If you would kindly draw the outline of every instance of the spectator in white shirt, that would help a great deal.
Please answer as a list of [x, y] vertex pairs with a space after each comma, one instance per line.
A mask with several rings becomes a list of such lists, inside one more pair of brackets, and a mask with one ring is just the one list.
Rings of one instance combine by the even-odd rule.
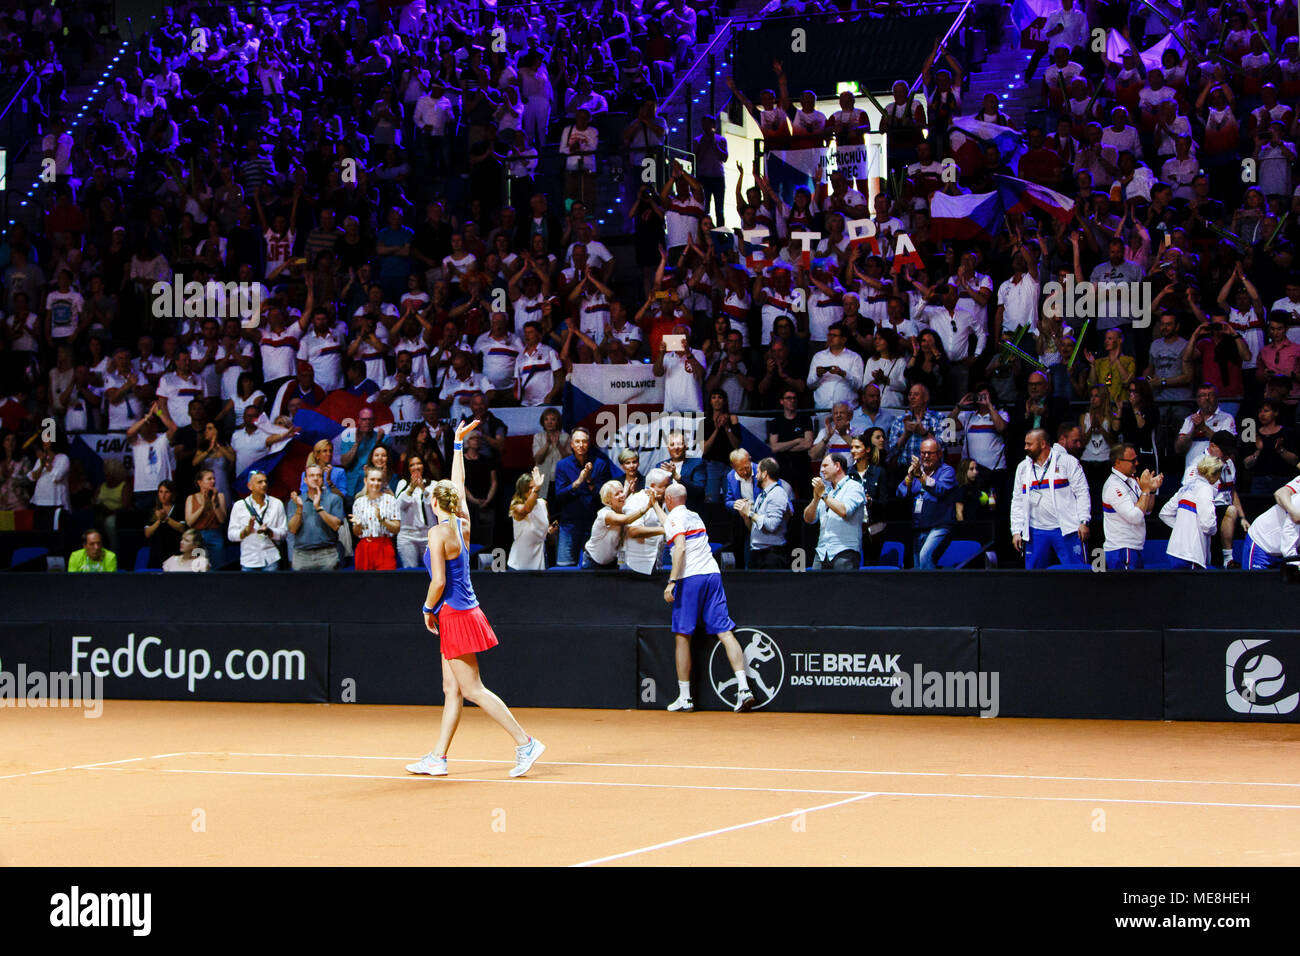
[[578, 109], [573, 125], [565, 130], [561, 136], [560, 153], [566, 156], [565, 191], [566, 197], [575, 201], [589, 202], [595, 199], [596, 152], [598, 144], [598, 131], [590, 125], [591, 113], [585, 109]]
[[29, 502], [35, 510], [34, 527], [38, 530], [60, 530], [60, 513], [71, 508], [68, 479], [71, 467], [69, 458], [63, 451], [63, 442], [60, 436], [53, 441], [42, 438], [41, 449], [37, 454], [35, 465], [27, 474], [27, 479], [36, 484]]
[[492, 311], [490, 319], [490, 330], [480, 335], [473, 345], [474, 354], [479, 358], [480, 370], [493, 390], [504, 392], [513, 388], [515, 376], [515, 362], [524, 349], [522, 341], [510, 331], [508, 315], [502, 311]]
[[813, 389], [813, 405], [818, 408], [829, 408], [840, 402], [855, 407], [864, 381], [864, 363], [860, 354], [846, 348], [847, 338], [846, 331], [841, 323], [834, 323], [827, 331], [827, 348], [815, 354], [811, 359], [807, 385]]
[[673, 329], [673, 335], [681, 337], [684, 345], [679, 349], [669, 353], [667, 343], [661, 338], [654, 364], [654, 375], [664, 378], [664, 411], [703, 413], [703, 384], [706, 366], [705, 354], [697, 349], [690, 348], [690, 326], [678, 323]]
[[181, 351], [175, 357], [175, 371], [164, 374], [157, 388], [157, 395], [166, 400], [169, 415], [179, 428], [190, 424], [189, 405], [194, 398], [205, 398], [209, 395], [206, 384], [202, 378], [191, 373], [191, 357], [188, 351]]
[[433, 482], [426, 480], [423, 459], [416, 453], [408, 453], [406, 460], [408, 476], [400, 481], [395, 492], [399, 510], [400, 528], [396, 537], [396, 549], [400, 568], [421, 568], [423, 552], [427, 544], [428, 529], [435, 523], [431, 493]]
[[426, 400], [430, 387], [427, 377], [414, 371], [412, 353], [407, 351], [397, 353], [396, 371], [385, 380], [374, 401], [389, 405], [395, 421], [413, 421], [420, 418], [422, 403]]
[[1191, 470], [1206, 453], [1214, 433], [1224, 429], [1236, 436], [1237, 430], [1233, 416], [1219, 408], [1217, 388], [1213, 384], [1203, 383], [1196, 391], [1197, 411], [1185, 419], [1175, 444], [1175, 453], [1185, 455], [1185, 470]]
[[344, 340], [340, 339], [332, 329], [328, 312], [322, 307], [317, 307], [311, 313], [311, 328], [300, 341], [297, 354], [298, 361], [308, 361], [315, 373], [315, 382], [327, 392], [342, 388], [344, 384], [343, 369], [343, 358], [346, 347]]
[[534, 406], [550, 404], [557, 399], [563, 387], [565, 376], [562, 363], [554, 349], [541, 341], [541, 325], [533, 320], [524, 324], [524, 351], [516, 358], [515, 371], [515, 396], [523, 406]]
[[1128, 110], [1122, 106], [1115, 106], [1111, 112], [1112, 125], [1103, 130], [1101, 141], [1103, 145], [1113, 147], [1117, 154], [1127, 151], [1132, 153], [1135, 158], [1140, 160], [1142, 156], [1141, 140], [1137, 128], [1129, 124], [1129, 117]]
[[598, 512], [594, 519], [590, 535], [583, 549], [580, 565], [581, 569], [616, 569], [618, 565], [618, 556], [622, 549], [624, 529], [644, 516], [653, 506], [649, 496], [642, 496], [635, 511], [625, 509], [626, 495], [623, 480], [611, 479], [601, 487], [599, 497], [603, 507]]
[[210, 570], [210, 561], [202, 551], [202, 540], [198, 531], [191, 529], [185, 531], [181, 536], [179, 553], [167, 558], [163, 563], [162, 568], [163, 572], [205, 572]]
[[[145, 415], [127, 428], [126, 437], [131, 444], [133, 459], [133, 501], [137, 511], [148, 514], [153, 510], [158, 486], [161, 481], [171, 478], [176, 466], [174, 455], [169, 440], [178, 427], [166, 412], [164, 404], [157, 399]], [[167, 433], [161, 435], [157, 429], [160, 423], [165, 427]]]
[[438, 397], [443, 407], [443, 416], [455, 422], [473, 415], [470, 406], [472, 398], [477, 395], [486, 395], [491, 389], [491, 384], [481, 373], [474, 371], [470, 352], [457, 349], [452, 358], [451, 369], [444, 378]]
[[395, 538], [401, 528], [400, 508], [396, 496], [385, 491], [385, 470], [378, 467], [368, 467], [365, 472], [364, 492], [355, 499], [352, 506], [351, 527], [355, 541], [355, 570], [392, 570], [397, 568]]
[[284, 506], [278, 499], [267, 494], [268, 479], [265, 472], [253, 471], [248, 478], [249, 496], [237, 502], [232, 508], [227, 536], [229, 541], [240, 543], [240, 571], [275, 571], [279, 568], [281, 556], [278, 544], [285, 539], [288, 531]]

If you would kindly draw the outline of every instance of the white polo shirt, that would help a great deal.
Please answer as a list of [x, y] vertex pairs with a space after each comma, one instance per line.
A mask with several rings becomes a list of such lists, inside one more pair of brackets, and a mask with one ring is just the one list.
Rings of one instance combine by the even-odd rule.
[[[1237, 435], [1237, 430], [1234, 418], [1220, 408], [1209, 418], [1204, 423], [1211, 433], [1225, 429]], [[1189, 471], [1194, 470], [1196, 463], [1204, 456], [1209, 445], [1209, 439], [1197, 439], [1189, 444], [1185, 460], [1185, 469]], [[1179, 432], [1179, 436], [1191, 433], [1193, 429], [1192, 418], [1190, 414], [1185, 420]]]
[[508, 331], [503, 340], [495, 339], [490, 332], [485, 332], [476, 339], [473, 348], [474, 353], [482, 358], [482, 374], [497, 389], [510, 387], [514, 381], [516, 360], [524, 349], [522, 341]]
[[[1270, 555], [1291, 555], [1296, 551], [1300, 529], [1281, 505], [1275, 504], [1252, 522], [1248, 532], [1249, 539], [1258, 547]], [[1296, 494], [1300, 494], [1300, 476], [1288, 482], [1286, 487]]]
[[[445, 377], [439, 395], [440, 400], [445, 401], [450, 399], [452, 403], [449, 412], [452, 421], [471, 416], [470, 403], [473, 396], [483, 394], [492, 389], [492, 384], [482, 374], [471, 369], [467, 377], [463, 379], [458, 378], [453, 374], [449, 374]], [[419, 402], [413, 399], [415, 405], [412, 414], [413, 418], [419, 418]]]
[[342, 388], [344, 384], [342, 359], [345, 351], [345, 344], [330, 330], [322, 337], [312, 330], [302, 338], [297, 353], [297, 358], [310, 364], [313, 369], [316, 383], [326, 392]]
[[[994, 426], [994, 418], [982, 412], [962, 412], [957, 416], [964, 432], [965, 457], [973, 458], [980, 466], [993, 470], [998, 470], [1006, 468], [1005, 442]], [[1009, 422], [1009, 417], [1005, 411], [995, 410], [1004, 422]]]
[[[664, 355], [664, 412], [703, 412], [702, 382], [686, 368], [684, 357], [677, 353], [671, 352]], [[697, 366], [702, 370], [707, 368], [704, 352], [692, 348], [691, 353]]]
[[166, 398], [169, 415], [179, 427], [188, 426], [191, 421], [188, 409], [189, 403], [195, 398], [206, 398], [208, 393], [206, 384], [202, 378], [192, 374], [188, 379], [182, 377], [176, 372], [169, 372], [163, 376], [157, 387], [157, 396]]
[[1146, 515], [1137, 504], [1142, 493], [1137, 480], [1124, 475], [1112, 468], [1110, 476], [1106, 479], [1102, 492], [1103, 528], [1106, 551], [1126, 549], [1143, 550], [1146, 534], [1145, 528]]
[[261, 330], [260, 337], [260, 345], [263, 381], [270, 381], [293, 376], [296, 372], [296, 360], [300, 339], [297, 325], [291, 325], [277, 333], [268, 327]]
[[534, 351], [521, 351], [515, 362], [515, 377], [521, 384], [521, 404], [525, 406], [535, 406], [543, 404], [555, 385], [554, 373], [563, 367], [562, 363], [554, 349], [544, 343], [539, 343]]
[[1031, 334], [1038, 334], [1038, 317], [1039, 283], [1026, 273], [1017, 282], [1014, 277], [1006, 280], [998, 287], [997, 304], [1003, 308], [1003, 330], [1014, 332], [1028, 324]]
[[689, 510], [685, 505], [680, 505], [667, 513], [667, 521], [665, 525], [665, 536], [669, 547], [675, 547], [676, 540], [681, 539], [685, 542], [685, 558], [682, 574], [682, 578], [700, 575], [720, 574], [720, 569], [712, 553], [704, 523], [698, 514]]

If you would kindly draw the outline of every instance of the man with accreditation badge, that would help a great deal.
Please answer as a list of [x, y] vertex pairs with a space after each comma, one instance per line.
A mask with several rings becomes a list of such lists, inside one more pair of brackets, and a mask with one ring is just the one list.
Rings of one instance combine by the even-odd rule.
[[1144, 565], [1143, 556], [1146, 534], [1146, 518], [1154, 509], [1155, 497], [1165, 477], [1145, 469], [1136, 479], [1139, 458], [1136, 446], [1126, 443], [1116, 444], [1111, 453], [1112, 472], [1103, 486], [1102, 501], [1106, 570], [1141, 570]]

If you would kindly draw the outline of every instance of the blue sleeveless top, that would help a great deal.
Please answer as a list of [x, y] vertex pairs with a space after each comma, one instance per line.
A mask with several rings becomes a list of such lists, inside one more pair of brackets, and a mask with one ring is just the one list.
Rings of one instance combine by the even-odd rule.
[[[464, 543], [461, 527], [461, 518], [456, 518], [456, 533], [462, 536], [460, 553], [456, 558], [445, 561], [446, 580], [442, 596], [434, 610], [436, 614], [445, 604], [456, 610], [468, 610], [479, 606], [470, 578], [469, 549]], [[431, 558], [427, 545], [423, 557], [425, 567], [431, 572]]]

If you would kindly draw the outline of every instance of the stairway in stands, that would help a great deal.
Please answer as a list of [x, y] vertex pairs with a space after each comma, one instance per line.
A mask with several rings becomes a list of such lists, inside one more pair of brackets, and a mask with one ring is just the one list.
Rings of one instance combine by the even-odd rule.
[[1030, 51], [1021, 49], [1015, 40], [1014, 31], [1007, 30], [1002, 48], [990, 53], [979, 69], [971, 74], [969, 88], [963, 95], [963, 112], [969, 115], [977, 111], [984, 96], [990, 92], [998, 96], [1001, 111], [1009, 117], [1016, 128], [1023, 130], [1027, 115], [1041, 106], [1040, 94], [1043, 63], [1033, 78], [1027, 83], [1023, 77], [1030, 57]]

